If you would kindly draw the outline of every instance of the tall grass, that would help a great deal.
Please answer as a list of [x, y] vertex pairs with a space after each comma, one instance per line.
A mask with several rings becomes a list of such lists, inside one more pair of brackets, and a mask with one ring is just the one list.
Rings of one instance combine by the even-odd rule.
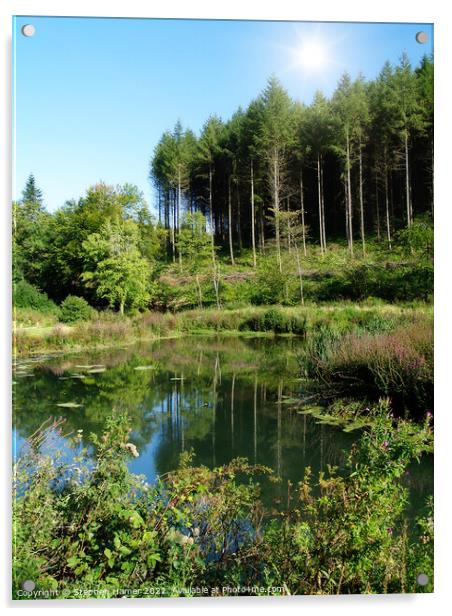
[[[148, 312], [131, 317], [124, 317], [108, 311], [95, 314], [91, 320], [68, 326], [56, 325], [52, 328], [32, 329], [17, 328], [15, 335], [15, 350], [19, 354], [57, 350], [103, 346], [119, 343], [128, 344], [138, 340], [209, 332], [222, 333], [226, 332], [287, 334], [301, 336], [311, 335], [309, 344], [329, 346], [328, 338], [334, 339], [348, 332], [388, 332], [401, 324], [430, 319], [431, 308], [424, 304], [409, 306], [396, 306], [373, 302], [369, 304], [355, 304], [343, 302], [337, 304], [330, 303], [322, 305], [308, 304], [303, 307], [267, 306], [249, 306], [233, 309], [197, 309], [176, 313]], [[315, 348], [311, 354], [316, 358], [319, 348]]]
[[391, 331], [374, 333], [359, 331], [340, 335], [332, 330], [319, 329], [309, 342], [305, 350], [299, 356], [300, 362], [307, 375], [319, 378], [329, 383], [340, 383], [350, 388], [366, 389], [366, 393], [387, 394], [413, 408], [425, 408], [431, 405], [433, 396], [433, 326], [428, 320], [418, 320], [406, 325], [400, 325]]

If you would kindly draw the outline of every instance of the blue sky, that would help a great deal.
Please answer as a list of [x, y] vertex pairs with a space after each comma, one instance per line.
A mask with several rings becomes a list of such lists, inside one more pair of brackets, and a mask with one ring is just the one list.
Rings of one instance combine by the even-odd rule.
[[[222, 21], [25, 17], [16, 17], [14, 26], [15, 168], [14, 197], [19, 198], [28, 175], [33, 171], [49, 210], [54, 210], [67, 200], [81, 197], [88, 186], [101, 180], [114, 185], [129, 182], [139, 186], [152, 208], [154, 195], [148, 179], [149, 162], [154, 148], [163, 131], [173, 127], [178, 118], [197, 133], [209, 115], [215, 112], [225, 120], [240, 106], [245, 107], [263, 88], [269, 75], [275, 74], [293, 97], [309, 104], [317, 88], [329, 96], [345, 69], [354, 77], [361, 71], [367, 78], [375, 78], [386, 59], [395, 64], [404, 50], [414, 64], [424, 55], [432, 53], [433, 26], [416, 24], [365, 24]], [[300, 51], [314, 42], [325, 60], [315, 67], [300, 61]], [[35, 26], [37, 32], [30, 39], [21, 35], [21, 27], [29, 22]], [[422, 45], [416, 42], [415, 34], [421, 30], [429, 34], [429, 43]]]

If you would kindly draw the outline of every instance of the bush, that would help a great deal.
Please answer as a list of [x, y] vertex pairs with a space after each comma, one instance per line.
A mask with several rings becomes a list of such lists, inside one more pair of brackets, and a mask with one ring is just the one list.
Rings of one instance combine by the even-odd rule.
[[434, 238], [434, 230], [431, 216], [426, 214], [416, 218], [410, 227], [398, 231], [395, 237], [395, 242], [401, 249], [403, 254], [407, 256], [417, 256], [423, 258], [429, 258], [433, 256]]
[[93, 314], [93, 310], [85, 299], [81, 297], [69, 295], [65, 299], [60, 306], [60, 320], [64, 323], [74, 323], [78, 321], [86, 321], [90, 319]]
[[410, 301], [419, 299], [429, 300], [433, 293], [433, 264], [426, 262], [414, 265], [403, 265], [389, 266], [366, 264], [345, 268], [341, 273], [329, 274], [318, 274], [306, 282], [305, 289], [307, 298], [319, 301], [348, 300], [361, 301], [369, 297], [380, 298], [389, 301]]
[[57, 314], [58, 309], [55, 303], [48, 298], [47, 294], [41, 291], [31, 284], [24, 280], [21, 280], [13, 285], [13, 303], [15, 307], [31, 309], [45, 313], [50, 313]]
[[243, 322], [240, 328], [240, 330], [262, 332], [273, 332], [276, 334], [286, 334], [305, 335], [306, 331], [306, 316], [297, 314], [290, 312], [286, 313], [276, 308], [271, 308], [262, 313], [256, 313]]
[[417, 322], [410, 324], [396, 327], [393, 331], [376, 333], [353, 332], [344, 334], [321, 328], [314, 334], [300, 354], [300, 363], [308, 376], [318, 377], [329, 383], [343, 383], [349, 391], [353, 388], [377, 395], [389, 395], [415, 412], [431, 406], [433, 397], [433, 328], [429, 322]]
[[[13, 598], [29, 598], [22, 591], [23, 580], [33, 579], [40, 591], [55, 591], [54, 598], [80, 598], [80, 590], [101, 592], [95, 597], [121, 597], [121, 589], [134, 590], [134, 597], [149, 597], [149, 588], [164, 589], [164, 596], [190, 596], [194, 587], [218, 588], [219, 594], [335, 594], [433, 591], [433, 520], [430, 511], [409, 536], [406, 526], [409, 493], [400, 482], [409, 464], [431, 448], [432, 434], [429, 416], [420, 427], [404, 420], [394, 421], [383, 401], [374, 412], [375, 421], [349, 456], [344, 476], [338, 476], [333, 468], [313, 481], [309, 468], [302, 483], [294, 490], [288, 487], [287, 510], [276, 515], [259, 500], [259, 487], [252, 475], [272, 472], [263, 466], [251, 466], [242, 458], [218, 468], [194, 467], [189, 453], [182, 454], [180, 467], [149, 486], [142, 477], [129, 473], [127, 462], [140, 453], [129, 439], [130, 431], [127, 416], [109, 417], [103, 437], [92, 436], [85, 444], [81, 429], [71, 440], [74, 458], [48, 447], [61, 425], [57, 422], [36, 433], [15, 466], [13, 521]], [[431, 578], [427, 587], [419, 587], [415, 580], [420, 570]], [[247, 592], [233, 590], [235, 586], [251, 588]]]
[[296, 280], [285, 267], [281, 273], [275, 258], [262, 259], [259, 264], [259, 268], [256, 276], [252, 283], [252, 288], [250, 296], [252, 303], [259, 305], [278, 304], [289, 304], [293, 303], [292, 299], [291, 284]]

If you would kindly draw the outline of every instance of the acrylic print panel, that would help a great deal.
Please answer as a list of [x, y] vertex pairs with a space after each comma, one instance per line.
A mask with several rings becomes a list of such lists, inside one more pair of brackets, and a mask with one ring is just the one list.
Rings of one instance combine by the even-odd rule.
[[40, 599], [433, 592], [433, 371], [432, 306], [433, 278], [433, 26], [429, 24], [342, 23], [18, 17], [14, 19], [14, 333], [13, 416], [14, 452], [13, 597], [18, 600]]

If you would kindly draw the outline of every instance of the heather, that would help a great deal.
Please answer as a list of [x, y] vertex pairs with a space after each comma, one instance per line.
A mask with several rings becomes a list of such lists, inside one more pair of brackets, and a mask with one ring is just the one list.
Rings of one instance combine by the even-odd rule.
[[307, 375], [320, 379], [327, 384], [340, 386], [343, 391], [367, 396], [388, 395], [392, 397], [398, 407], [409, 409], [412, 414], [431, 408], [433, 404], [433, 326], [431, 321], [427, 319], [396, 326], [392, 331], [374, 332], [359, 331], [353, 333], [337, 334], [322, 329], [309, 340], [307, 346], [300, 354], [299, 358], [302, 368]]

